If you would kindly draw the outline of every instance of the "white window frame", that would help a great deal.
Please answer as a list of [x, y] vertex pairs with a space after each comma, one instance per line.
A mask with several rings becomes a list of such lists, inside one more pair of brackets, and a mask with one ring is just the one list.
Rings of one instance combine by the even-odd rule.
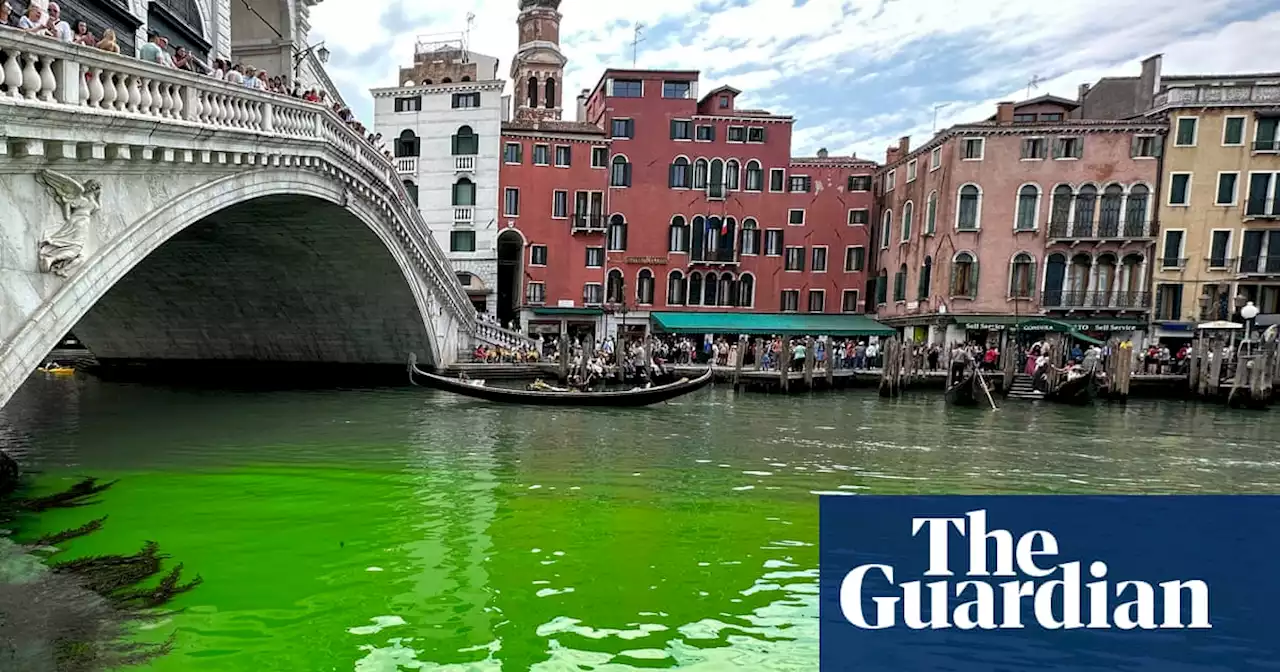
[[[1218, 171], [1214, 186], [1214, 198], [1213, 205], [1223, 207], [1233, 207], [1239, 205], [1239, 195], [1241, 184], [1241, 171]], [[1218, 198], [1221, 180], [1224, 175], [1234, 175], [1236, 179], [1233, 189], [1231, 202], [1227, 203], [1218, 202]]]
[[1164, 265], [1164, 260], [1170, 258], [1167, 252], [1168, 233], [1173, 232], [1181, 232], [1179, 248], [1176, 255], [1172, 258], [1176, 260], [1181, 260], [1185, 251], [1187, 242], [1187, 230], [1184, 228], [1168, 228], [1162, 230], [1158, 253], [1158, 262], [1160, 270], [1179, 270], [1179, 265], [1169, 266]]
[[[1021, 139], [1023, 143], [1036, 140], [1042, 141], [1043, 144], [1042, 149], [1044, 156], [1036, 157], [1020, 157], [1020, 161], [1044, 161], [1050, 153], [1050, 148], [1048, 147], [1047, 138], [1043, 136], [1033, 136]], [[1020, 156], [1021, 154], [1021, 146], [1020, 148]]]
[[941, 159], [942, 147], [939, 146], [932, 149], [930, 155], [930, 172], [937, 170], [941, 167]]
[[[1230, 229], [1215, 228], [1209, 230], [1210, 235], [1207, 240], [1205, 262], [1205, 268], [1209, 270], [1225, 270], [1231, 267], [1230, 256], [1235, 236], [1234, 237], [1235, 229]], [[1226, 253], [1224, 256], [1224, 266], [1216, 266], [1212, 265], [1213, 242], [1214, 234], [1219, 232], [1224, 232], [1228, 234], [1227, 239]]]
[[[826, 273], [829, 268], [829, 245], [814, 245], [810, 246], [809, 261], [810, 272], [815, 273]], [[817, 250], [823, 250], [823, 270], [817, 270], [815, 266], [815, 254]]]
[[[785, 241], [785, 234], [781, 233], [785, 230], [781, 228], [766, 228], [762, 237], [762, 256], [771, 257], [784, 257], [786, 248]], [[782, 249], [777, 253], [773, 254], [769, 253], [769, 232], [776, 232], [781, 236], [782, 244]]]
[[[611, 141], [625, 140], [629, 140], [633, 139], [635, 125], [633, 117], [612, 117], [610, 120], [609, 137]], [[612, 136], [613, 124], [615, 121], [631, 121], [630, 128], [633, 135], [631, 136]]]
[[[857, 273], [865, 271], [866, 261], [866, 246], [862, 245], [850, 245], [845, 247], [844, 268], [844, 273]], [[849, 269], [850, 252], [856, 249], [863, 249], [862, 268], [856, 269]]]
[[[548, 245], [544, 243], [545, 244], [529, 244], [529, 263], [530, 267], [540, 267], [538, 268], [546, 267], [545, 259], [549, 259], [549, 250]], [[539, 264], [534, 262], [534, 250], [541, 247], [544, 251], [544, 263]]]
[[[841, 302], [841, 312], [846, 314], [853, 313], [859, 313], [861, 306], [859, 289], [845, 289], [842, 291]], [[845, 304], [845, 297], [852, 294], [854, 298], [853, 304], [854, 308], [853, 310], [847, 310], [844, 308]]]
[[[603, 268], [606, 260], [607, 260], [607, 252], [602, 244], [601, 246], [588, 246], [584, 248], [584, 268], [596, 269]], [[600, 264], [596, 265], [590, 265], [586, 257], [592, 249], [600, 251]]]
[[[1039, 231], [1039, 220], [1041, 207], [1044, 201], [1045, 191], [1037, 182], [1026, 182], [1019, 185], [1014, 194], [1014, 214], [1012, 226], [1012, 230], [1016, 233], [1027, 233]], [[1036, 200], [1033, 213], [1033, 226], [1029, 229], [1022, 229], [1018, 228], [1021, 202], [1021, 190], [1028, 186], [1033, 186], [1037, 191]], [[1071, 202], [1074, 207], [1074, 194]], [[980, 206], [981, 204], [981, 194], [980, 196]]]
[[[534, 143], [532, 147], [531, 165], [538, 166], [550, 166], [553, 159], [551, 152], [551, 146], [546, 143]], [[538, 153], [538, 148], [543, 148], [546, 152], [546, 162], [539, 163], [537, 159]]]
[[[779, 308], [781, 313], [800, 313], [799, 308], [800, 290], [796, 289], [782, 289], [780, 292], [780, 303]], [[782, 299], [788, 294], [793, 294], [795, 297], [795, 307], [790, 309], [784, 307], [785, 302]]]
[[[746, 141], [747, 132], [745, 126], [737, 126], [731, 125], [726, 127], [725, 142], [737, 144], [744, 144]], [[742, 133], [742, 140], [735, 140], [731, 139], [731, 131], [734, 129], [741, 129]]]
[[1135, 138], [1150, 138], [1152, 143], [1152, 154], [1148, 156], [1134, 156], [1130, 159], [1137, 160], [1153, 160], [1157, 159], [1160, 152], [1160, 148], [1158, 144], [1160, 141], [1160, 136], [1151, 134], [1136, 134]]
[[[566, 220], [570, 218], [573, 202], [570, 200], [568, 191], [563, 189], [553, 189], [552, 209], [551, 218], [558, 220]], [[565, 194], [565, 213], [562, 217], [555, 214], [555, 207], [556, 195], [560, 193]]]
[[[806, 249], [804, 245], [784, 245], [782, 257], [783, 259], [783, 271], [786, 273], [804, 273], [807, 260]], [[792, 250], [799, 250], [800, 254], [801, 269], [787, 269], [789, 257]]]
[[[545, 282], [541, 281], [531, 281], [526, 284], [525, 291], [526, 292], [525, 299], [535, 305], [545, 305], [546, 299], [546, 291]], [[541, 287], [542, 289], [541, 293], [542, 297], [541, 302], [535, 302], [529, 298], [530, 290], [535, 287]]]
[[[903, 244], [909, 242], [911, 233], [911, 228], [912, 224], [911, 220], [915, 218], [915, 204], [913, 200], [908, 199], [902, 206], [899, 217], [899, 230], [898, 243]], [[906, 216], [910, 213], [910, 217]]]
[[[801, 208], [792, 208], [788, 210], [788, 220], [787, 222], [788, 226], [805, 226], [806, 223], [805, 218], [805, 209]], [[795, 212], [801, 212], [801, 224], [796, 224], [792, 223], [791, 216]]]
[[[1252, 181], [1252, 177], [1257, 174], [1264, 174], [1271, 175], [1267, 196], [1265, 202], [1273, 208], [1272, 214], [1254, 215], [1250, 215], [1247, 210], [1249, 197], [1251, 194], [1246, 193], [1245, 198], [1245, 202], [1242, 208], [1244, 217], [1246, 221], [1263, 217], [1268, 218], [1280, 216], [1280, 212], [1274, 211], [1276, 198], [1280, 195], [1280, 169], [1273, 170], [1257, 170], [1248, 172], [1248, 181], [1251, 190]], [[1241, 239], [1243, 242], [1243, 235]]]
[[[519, 195], [520, 191], [518, 187], [505, 187], [503, 194], [503, 216], [506, 218], [519, 218], [519, 213], [520, 199]], [[516, 194], [516, 213], [510, 213], [507, 208], [508, 204], [507, 194], [513, 192]]]
[[[1168, 185], [1166, 197], [1166, 207], [1172, 207], [1185, 208], [1190, 207], [1191, 201], [1191, 194], [1193, 182], [1193, 172], [1189, 171], [1171, 171], [1169, 174]], [[1173, 203], [1172, 200], [1174, 181], [1174, 176], [1183, 175], [1187, 176], [1186, 198], [1186, 202], [1182, 203]]]
[[[825, 289], [819, 288], [810, 288], [806, 297], [806, 313], [815, 314], [821, 314], [826, 312]], [[812, 297], [816, 295], [820, 296], [822, 305], [821, 309], [817, 311], [812, 310]]]
[[[1173, 147], [1196, 147], [1198, 142], [1199, 126], [1200, 117], [1192, 115], [1180, 116], [1175, 117], [1172, 129], [1173, 135]], [[1183, 120], [1193, 120], [1195, 123], [1191, 144], [1181, 144], [1178, 142], [1179, 128]]]
[[885, 190], [887, 192], [893, 191], [896, 187], [896, 169], [891, 169], [886, 173]]
[[[958, 187], [956, 191], [955, 210], [955, 219], [953, 225], [953, 230], [959, 232], [976, 232], [982, 230], [982, 211], [985, 192], [979, 184], [972, 182], [966, 182]], [[959, 229], [959, 222], [961, 211], [960, 203], [961, 191], [965, 186], [975, 186], [978, 190], [978, 201], [975, 216], [974, 227], [970, 229]], [[978, 255], [974, 255], [976, 260]]]
[[[1228, 115], [1223, 118], [1222, 146], [1227, 147], [1242, 147], [1250, 143], [1247, 139], [1248, 123], [1248, 117], [1243, 115]], [[1240, 119], [1242, 123], [1241, 130], [1240, 143], [1227, 143], [1226, 133], [1228, 125], [1230, 119]]]
[[[553, 166], [557, 168], [570, 168], [572, 159], [571, 157], [572, 153], [572, 146], [565, 144], [558, 144], [552, 146], [552, 157], [551, 157]], [[562, 148], [567, 149], [570, 156], [570, 163], [562, 164], [558, 163], [559, 150]]]
[[[607, 169], [609, 162], [609, 151], [608, 147], [599, 147], [593, 146], [591, 149], [591, 168], [596, 169]], [[598, 150], [603, 150], [603, 163], [597, 164], [595, 160], [598, 154]]]
[[522, 154], [522, 143], [518, 142], [505, 142], [503, 149], [503, 160], [506, 165], [521, 165], [522, 161], [506, 161], [507, 152], [508, 148], [513, 146], [517, 147], [517, 155]]
[[[985, 138], [980, 136], [968, 136], [961, 139], [962, 145], [962, 161], [982, 161], [985, 157]], [[964, 150], [969, 142], [974, 140], [978, 141], [980, 148], [979, 156], [975, 158], [970, 158], [963, 156]]]
[[[783, 168], [769, 168], [769, 181], [767, 185], [767, 191], [770, 193], [784, 193], [787, 186], [787, 179], [786, 170]], [[776, 173], [782, 173], [781, 188], [779, 189], [773, 189], [774, 181], [771, 177]]]
[[[587, 282], [583, 284], [584, 291], [583, 296], [584, 306], [594, 306], [603, 305], [605, 297], [604, 284], [599, 282]], [[599, 302], [587, 302], [587, 288], [592, 286], [597, 287], [600, 300]]]
[[918, 159], [911, 159], [907, 165], [907, 175], [906, 182], [909, 183], [913, 182], [917, 179], [918, 167]]
[[[847, 226], [856, 226], [860, 227], [865, 226], [870, 223], [869, 213], [870, 215], [870, 209], [866, 208], [850, 208], [847, 213]], [[863, 212], [867, 213], [866, 222], [853, 222], [853, 212]]]

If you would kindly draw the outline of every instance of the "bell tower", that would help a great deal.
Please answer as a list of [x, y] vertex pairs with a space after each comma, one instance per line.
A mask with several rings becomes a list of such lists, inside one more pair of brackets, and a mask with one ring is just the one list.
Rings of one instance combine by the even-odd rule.
[[519, 0], [520, 11], [517, 21], [519, 36], [519, 45], [513, 60], [510, 73], [513, 85], [514, 119], [518, 121], [561, 120], [564, 88], [563, 73], [567, 60], [560, 51], [559, 38], [561, 14], [557, 11], [561, 0]]

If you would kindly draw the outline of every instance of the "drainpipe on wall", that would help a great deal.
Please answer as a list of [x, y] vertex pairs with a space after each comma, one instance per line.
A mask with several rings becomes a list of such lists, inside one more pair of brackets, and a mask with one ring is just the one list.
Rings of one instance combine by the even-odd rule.
[[1152, 295], [1151, 307], [1148, 313], [1147, 334], [1147, 342], [1151, 342], [1154, 335], [1156, 315], [1156, 301], [1158, 293], [1154, 280], [1154, 273], [1160, 248], [1161, 231], [1159, 227], [1160, 218], [1159, 214], [1163, 205], [1163, 192], [1165, 156], [1169, 137], [1168, 128], [1166, 123], [1165, 133], [1161, 137], [1161, 150], [1157, 157], [1157, 174], [1153, 192], [1155, 201], [1152, 208], [1153, 216], [1152, 226], [1155, 230], [1151, 247], [1147, 256], [1149, 260], [1147, 278], [1149, 290]]

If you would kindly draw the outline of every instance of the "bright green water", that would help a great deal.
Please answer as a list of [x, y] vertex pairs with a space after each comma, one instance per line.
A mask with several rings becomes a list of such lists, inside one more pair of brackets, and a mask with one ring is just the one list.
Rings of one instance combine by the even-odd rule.
[[792, 396], [735, 395], [722, 387], [652, 409], [581, 411], [499, 407], [419, 390], [242, 393], [181, 391], [74, 380], [33, 380], [0, 415], [0, 440], [50, 488], [83, 474], [120, 479], [93, 507], [52, 512], [29, 524], [28, 534], [71, 527], [109, 514], [104, 530], [68, 544], [67, 555], [135, 551], [148, 539], [206, 582], [176, 602], [186, 610], [147, 634], [160, 638], [177, 631], [177, 647], [154, 670], [547, 670], [679, 667], [701, 670], [816, 670], [817, 493], [824, 492], [1280, 492], [1277, 416], [1180, 403], [1141, 403], [1088, 410], [1009, 402], [997, 413], [943, 407], [940, 392], [890, 402], [864, 392]]

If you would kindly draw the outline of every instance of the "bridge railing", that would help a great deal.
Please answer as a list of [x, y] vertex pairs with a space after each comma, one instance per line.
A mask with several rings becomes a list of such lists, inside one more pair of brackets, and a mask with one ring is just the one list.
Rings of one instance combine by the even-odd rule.
[[327, 107], [287, 96], [258, 90], [100, 50], [5, 29], [0, 32], [0, 114], [6, 105], [65, 110], [98, 116], [106, 124], [114, 117], [142, 119], [224, 133], [253, 134], [295, 145], [303, 143], [316, 150], [329, 150], [333, 157], [384, 190], [398, 238], [413, 248], [419, 268], [435, 281], [435, 286], [465, 333], [475, 335], [475, 312], [452, 272], [450, 264], [405, 191], [391, 161]]

